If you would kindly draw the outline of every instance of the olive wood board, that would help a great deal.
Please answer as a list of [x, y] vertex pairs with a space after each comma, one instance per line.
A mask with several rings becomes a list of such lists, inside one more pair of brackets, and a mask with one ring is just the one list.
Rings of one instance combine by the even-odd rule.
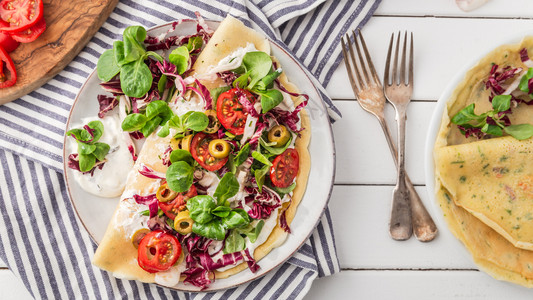
[[7, 88], [0, 89], [0, 105], [17, 99], [31, 92], [41, 86], [62, 70], [84, 47], [108, 17], [117, 4], [118, 0], [44, 0], [44, 16], [47, 27], [44, 33], [32, 43], [21, 43], [17, 49], [9, 54], [15, 65], [17, 76], [17, 81], [15, 85]]

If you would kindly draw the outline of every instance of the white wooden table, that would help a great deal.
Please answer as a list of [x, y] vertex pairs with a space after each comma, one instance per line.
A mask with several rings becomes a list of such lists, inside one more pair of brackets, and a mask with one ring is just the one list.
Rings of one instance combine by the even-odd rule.
[[[327, 88], [330, 95], [344, 115], [343, 119], [334, 124], [337, 158], [336, 182], [330, 205], [336, 233], [336, 241], [342, 272], [333, 276], [316, 280], [305, 299], [502, 299], [532, 299], [533, 291], [511, 284], [497, 281], [477, 270], [469, 256], [455, 246], [456, 240], [445, 227], [440, 227], [440, 234], [433, 242], [425, 244], [413, 239], [403, 242], [397, 242], [390, 239], [387, 231], [391, 194], [395, 181], [395, 169], [384, 138], [376, 120], [364, 111], [353, 101], [354, 97], [346, 75], [345, 66], [341, 64]], [[429, 200], [425, 187], [423, 154], [427, 127], [436, 102], [444, 88], [454, 75], [480, 53], [485, 53], [503, 41], [533, 31], [533, 0], [491, 0], [485, 6], [466, 14], [457, 8], [454, 0], [383, 0], [375, 15], [364, 28], [363, 32], [377, 69], [382, 74], [389, 38], [392, 31], [403, 30], [413, 31], [415, 39], [415, 85], [413, 99], [408, 111], [407, 140], [407, 170], [421, 197], [432, 215], [436, 214]], [[32, 299], [21, 282], [0, 262], [0, 299]], [[387, 107], [388, 121], [393, 125], [394, 119], [392, 107]]]

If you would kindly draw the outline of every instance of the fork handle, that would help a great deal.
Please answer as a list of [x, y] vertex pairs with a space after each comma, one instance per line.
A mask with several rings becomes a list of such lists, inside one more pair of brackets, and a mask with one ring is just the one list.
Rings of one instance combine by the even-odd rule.
[[[416, 237], [419, 241], [426, 242], [432, 241], [436, 237], [438, 230], [432, 218], [424, 206], [407, 173], [405, 173], [405, 183], [409, 192], [413, 231]], [[378, 118], [380, 124], [382, 128], [395, 163], [397, 165], [397, 151], [386, 122], [385, 118]]]

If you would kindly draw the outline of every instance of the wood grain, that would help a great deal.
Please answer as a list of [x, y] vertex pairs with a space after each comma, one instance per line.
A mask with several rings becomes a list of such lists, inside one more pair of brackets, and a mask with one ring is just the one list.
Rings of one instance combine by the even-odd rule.
[[11, 55], [16, 67], [18, 77], [17, 82], [13, 87], [0, 89], [0, 105], [16, 99], [38, 88], [62, 70], [81, 50], [93, 36], [110, 14], [119, 0], [78, 0], [74, 1], [54, 0], [44, 0], [44, 17], [47, 24], [47, 30], [34, 42], [20, 45]]

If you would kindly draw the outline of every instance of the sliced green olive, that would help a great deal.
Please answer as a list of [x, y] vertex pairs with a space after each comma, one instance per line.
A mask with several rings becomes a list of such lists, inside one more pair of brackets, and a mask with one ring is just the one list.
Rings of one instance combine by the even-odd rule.
[[217, 132], [220, 129], [221, 125], [220, 121], [218, 119], [217, 114], [215, 110], [206, 110], [205, 113], [209, 120], [209, 123], [204, 132], [209, 133], [209, 134]]
[[220, 139], [215, 139], [210, 142], [208, 148], [210, 154], [215, 158], [221, 159], [226, 157], [228, 156], [230, 152], [230, 148], [229, 143], [224, 140]]
[[138, 248], [141, 241], [146, 234], [150, 232], [150, 230], [146, 228], [142, 228], [138, 230], [132, 235], [131, 240], [132, 243], [136, 249]]
[[182, 138], [181, 141], [180, 145], [181, 149], [188, 151], [190, 151], [190, 147], [193, 136], [192, 134], [190, 135], [188, 135]]
[[156, 193], [156, 195], [157, 199], [161, 202], [167, 202], [172, 200], [178, 196], [178, 193], [172, 190], [168, 187], [167, 182], [159, 187]]
[[184, 235], [188, 234], [192, 232], [192, 228], [194, 221], [190, 217], [188, 209], [183, 211], [180, 211], [174, 220], [174, 227], [177, 232], [183, 235]]
[[281, 147], [285, 145], [289, 139], [290, 137], [290, 133], [284, 125], [277, 125], [275, 126], [269, 130], [268, 135], [269, 142], [274, 143], [273, 147]]

